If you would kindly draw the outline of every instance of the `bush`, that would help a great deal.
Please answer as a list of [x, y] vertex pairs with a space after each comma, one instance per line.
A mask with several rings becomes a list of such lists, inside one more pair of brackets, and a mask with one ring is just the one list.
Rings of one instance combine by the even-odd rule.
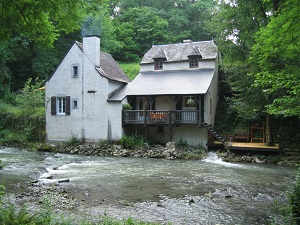
[[300, 224], [300, 168], [298, 171], [298, 175], [296, 179], [293, 190], [289, 198], [292, 211], [293, 218], [296, 220], [296, 224]]
[[188, 147], [188, 145], [187, 140], [183, 140], [181, 136], [180, 139], [175, 143], [176, 145], [176, 147]]
[[63, 147], [71, 147], [81, 144], [81, 142], [77, 137], [73, 135], [72, 137], [65, 142], [62, 143]]
[[[0, 158], [0, 170], [4, 168], [4, 164], [2, 160]], [[1, 194], [1, 184], [0, 186], [0, 196]]]
[[146, 145], [143, 136], [142, 136], [135, 134], [133, 135], [123, 135], [120, 141], [121, 144], [123, 148], [131, 149], [138, 148], [142, 148], [146, 147]]

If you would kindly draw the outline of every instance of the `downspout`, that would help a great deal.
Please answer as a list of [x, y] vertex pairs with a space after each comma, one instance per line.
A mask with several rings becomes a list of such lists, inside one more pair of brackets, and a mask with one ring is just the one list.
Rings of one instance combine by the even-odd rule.
[[83, 52], [82, 63], [82, 80], [81, 85], [82, 83], [81, 92], [81, 109], [82, 113], [81, 117], [82, 117], [81, 121], [82, 125], [81, 130], [81, 141], [84, 142], [85, 142], [85, 132], [84, 115], [84, 77], [85, 65], [84, 61], [86, 60], [84, 58], [85, 56]]

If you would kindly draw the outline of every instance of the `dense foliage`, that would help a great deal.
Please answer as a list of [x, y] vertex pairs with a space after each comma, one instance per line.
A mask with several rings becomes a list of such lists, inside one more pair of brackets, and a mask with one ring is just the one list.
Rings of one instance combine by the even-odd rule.
[[40, 141], [44, 141], [45, 137], [45, 118], [44, 95], [44, 91], [39, 89], [43, 82], [36, 80], [33, 82], [30, 78], [25, 84], [25, 86], [21, 92], [13, 96], [14, 101], [14, 105], [0, 102], [0, 114], [1, 118], [0, 123], [0, 144], [26, 144], [27, 142]]
[[300, 5], [298, 0], [287, 0], [286, 1], [282, 1], [275, 14], [271, 19], [267, 26], [256, 33], [255, 43], [252, 48], [252, 62], [258, 64], [258, 69], [252, 72], [255, 79], [255, 85], [261, 87], [265, 93], [273, 98], [271, 102], [266, 105], [267, 112], [271, 114], [289, 116], [296, 116], [300, 117], [300, 86], [299, 82], [300, 78], [299, 72], [300, 54]]

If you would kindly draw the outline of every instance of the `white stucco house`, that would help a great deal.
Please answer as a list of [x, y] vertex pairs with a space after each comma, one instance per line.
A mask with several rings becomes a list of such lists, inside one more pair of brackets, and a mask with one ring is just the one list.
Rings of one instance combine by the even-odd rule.
[[[131, 83], [110, 55], [100, 50], [100, 40], [97, 36], [83, 37], [83, 43], [75, 42], [50, 79], [46, 82], [46, 129], [48, 141], [64, 141], [74, 137], [87, 141], [110, 140], [119, 140], [123, 134], [139, 134], [156, 143], [166, 143], [170, 141], [176, 142], [180, 140], [185, 141], [191, 145], [206, 145], [208, 141], [210, 128], [213, 127], [218, 99], [218, 49], [213, 41], [194, 42], [187, 40], [181, 43], [164, 45], [154, 45], [144, 56], [140, 64], [140, 73]], [[123, 110], [122, 105], [127, 102], [132, 106], [132, 110]]]
[[146, 52], [140, 64], [140, 72], [136, 78], [113, 96], [109, 98], [109, 102], [120, 101], [126, 98], [133, 108], [133, 110], [123, 111], [123, 126], [126, 134], [135, 133], [142, 135], [155, 142], [165, 143], [171, 141], [176, 142], [180, 140], [186, 142], [191, 145], [202, 145], [205, 147], [208, 142], [210, 132], [214, 135], [212, 128], [214, 123], [218, 98], [218, 51], [217, 47], [213, 41], [192, 42], [191, 40], [185, 40], [181, 43], [164, 45], [153, 45], [150, 50]]
[[86, 141], [113, 140], [118, 140], [123, 136], [122, 119], [122, 106], [121, 102], [107, 102], [108, 98], [129, 82], [129, 78], [122, 71], [111, 55], [100, 50], [100, 38], [96, 36], [83, 37], [83, 43], [75, 42], [63, 59], [54, 73], [46, 83], [46, 132], [48, 141], [65, 141], [74, 137]]

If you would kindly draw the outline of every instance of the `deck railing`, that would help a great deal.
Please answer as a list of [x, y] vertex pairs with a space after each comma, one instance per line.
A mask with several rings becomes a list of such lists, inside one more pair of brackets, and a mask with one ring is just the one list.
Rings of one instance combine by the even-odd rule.
[[122, 121], [123, 121], [123, 125], [142, 124], [165, 125], [178, 124], [199, 124], [200, 122], [200, 115], [198, 110], [123, 110]]

